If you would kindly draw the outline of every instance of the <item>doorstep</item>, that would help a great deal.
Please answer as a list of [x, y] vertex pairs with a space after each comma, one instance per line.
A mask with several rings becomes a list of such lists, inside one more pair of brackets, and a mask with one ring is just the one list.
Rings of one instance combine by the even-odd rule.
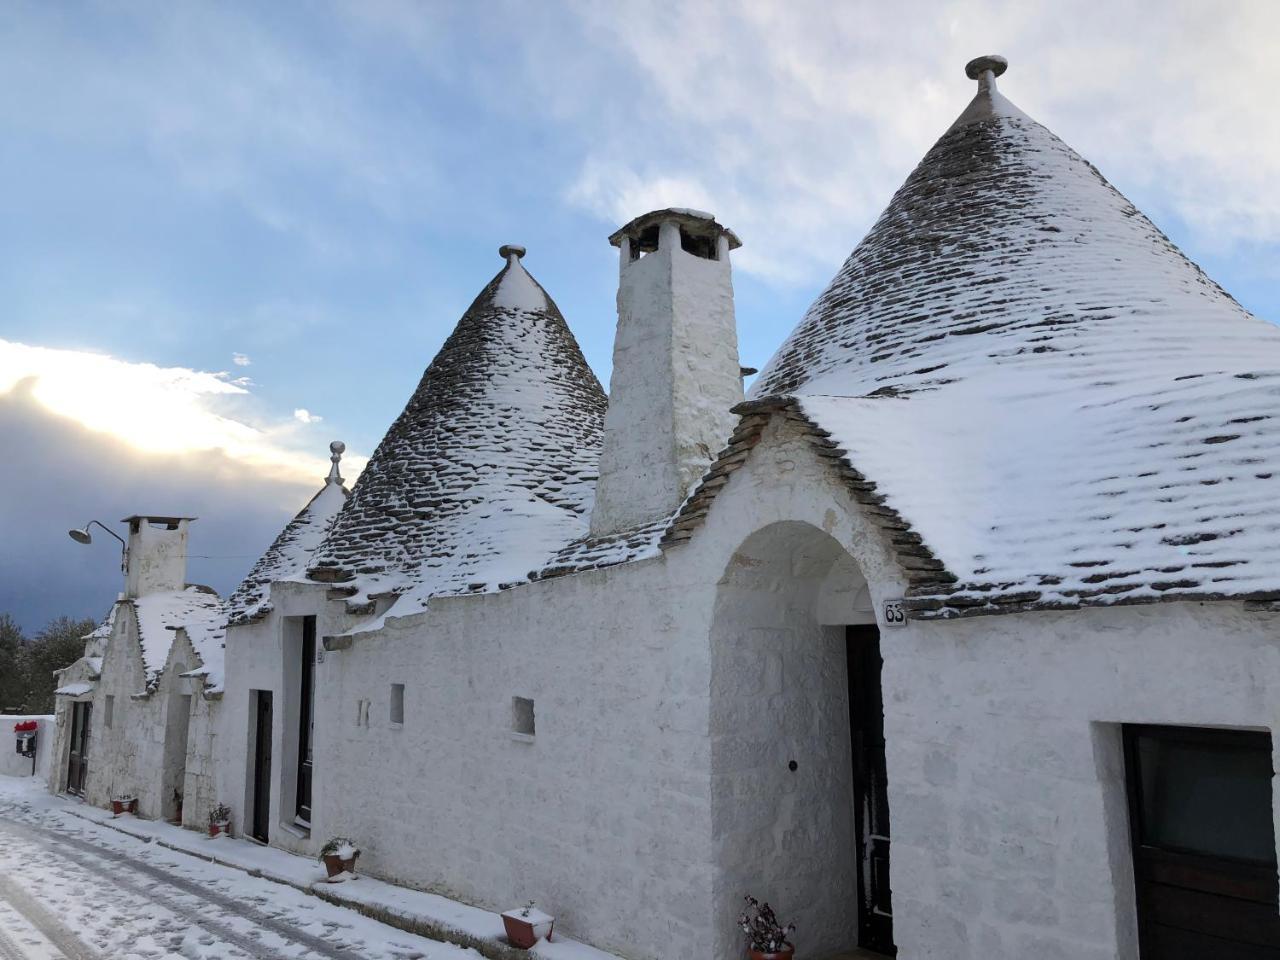
[[491, 960], [518, 960], [532, 956], [544, 960], [620, 960], [615, 955], [557, 935], [554, 941], [541, 941], [527, 952], [508, 945], [500, 914], [363, 875], [343, 883], [326, 883], [325, 872], [315, 860], [251, 841], [223, 836], [215, 838], [165, 822], [143, 819], [130, 814], [112, 815], [109, 811], [79, 802], [58, 808], [76, 816], [160, 846], [290, 886], [337, 905], [346, 906], [381, 922], [428, 938], [473, 948]]

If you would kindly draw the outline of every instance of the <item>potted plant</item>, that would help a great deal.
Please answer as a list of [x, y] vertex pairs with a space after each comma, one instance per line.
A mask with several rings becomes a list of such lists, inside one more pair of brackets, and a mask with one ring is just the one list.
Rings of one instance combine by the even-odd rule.
[[114, 794], [111, 799], [113, 816], [117, 816], [126, 812], [131, 814], [136, 813], [136, 797], [128, 793], [123, 793], [119, 794]]
[[794, 922], [785, 926], [780, 924], [773, 910], [768, 903], [762, 903], [748, 894], [745, 898], [748, 906], [738, 918], [738, 923], [747, 938], [747, 953], [750, 960], [791, 960], [794, 954], [794, 946], [787, 937], [796, 930]]
[[336, 836], [328, 840], [321, 849], [318, 859], [325, 865], [328, 878], [332, 879], [344, 873], [354, 876], [355, 870], [355, 863], [361, 851], [351, 838]]
[[535, 909], [535, 902], [531, 900], [523, 907], [510, 910], [501, 914], [507, 938], [513, 946], [524, 949], [532, 948], [542, 937], [550, 941], [554, 924], [554, 917]]
[[230, 835], [230, 827], [231, 809], [224, 803], [218, 803], [209, 812], [209, 837], [216, 837], [221, 834]]

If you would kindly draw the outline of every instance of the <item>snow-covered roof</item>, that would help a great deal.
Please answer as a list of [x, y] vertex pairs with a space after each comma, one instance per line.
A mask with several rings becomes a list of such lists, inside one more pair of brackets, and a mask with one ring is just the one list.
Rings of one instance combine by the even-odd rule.
[[270, 609], [270, 583], [298, 578], [304, 574], [308, 563], [330, 528], [338, 512], [345, 503], [349, 494], [337, 472], [337, 461], [341, 454], [340, 444], [332, 443], [334, 468], [324, 485], [285, 527], [227, 600], [226, 607], [228, 622], [233, 625], [247, 623], [266, 615]]
[[83, 682], [78, 682], [69, 684], [59, 687], [54, 691], [55, 695], [64, 696], [80, 696], [88, 693], [92, 691], [94, 687], [93, 683]]
[[[934, 146], [757, 379], [743, 413], [757, 415], [767, 400], [802, 423], [886, 524], [913, 575], [908, 607], [920, 618], [1161, 599], [1280, 598], [1280, 511], [1276, 510], [1280, 455], [1280, 329], [1249, 314], [1188, 259], [1090, 164], [997, 92], [991, 68], [979, 70], [979, 95]], [[713, 497], [717, 484], [691, 496], [691, 502]]]
[[224, 648], [226, 617], [222, 601], [212, 589], [199, 585], [188, 585], [183, 591], [163, 591], [146, 594], [130, 601], [136, 612], [139, 636], [148, 689], [153, 689], [167, 662], [175, 629], [184, 628], [201, 663], [206, 689], [213, 693], [222, 689], [224, 673]]
[[606, 398], [555, 303], [521, 265], [522, 247], [503, 247], [506, 264], [474, 301], [425, 373], [405, 409], [382, 440], [312, 560], [310, 574], [314, 579], [346, 584], [352, 606], [364, 606], [378, 595], [397, 594], [396, 615], [415, 612], [433, 595], [481, 591], [524, 580], [555, 551], [586, 533], [596, 478]]

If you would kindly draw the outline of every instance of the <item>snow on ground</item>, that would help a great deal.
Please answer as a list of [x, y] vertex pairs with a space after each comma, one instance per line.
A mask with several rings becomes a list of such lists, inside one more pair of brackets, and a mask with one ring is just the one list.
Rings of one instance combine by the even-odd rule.
[[[245, 958], [305, 960], [354, 957], [371, 960], [478, 960], [477, 950], [421, 937], [371, 919], [335, 900], [378, 910], [422, 927], [428, 924], [501, 949], [502, 923], [498, 914], [366, 877], [338, 885], [321, 884], [325, 870], [314, 860], [243, 840], [208, 837], [164, 822], [122, 816], [63, 797], [49, 796], [38, 780], [0, 777], [0, 960], [106, 957], [134, 960]], [[529, 954], [543, 960], [617, 960], [611, 955], [571, 940], [539, 943]]]

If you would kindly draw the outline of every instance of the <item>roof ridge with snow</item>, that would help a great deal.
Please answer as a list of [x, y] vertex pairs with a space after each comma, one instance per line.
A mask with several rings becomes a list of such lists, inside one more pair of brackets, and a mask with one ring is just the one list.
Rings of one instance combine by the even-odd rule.
[[597, 476], [606, 397], [556, 305], [520, 262], [525, 250], [512, 244], [499, 251], [507, 263], [476, 298], [429, 366], [405, 408], [380, 443], [310, 564], [311, 578], [344, 584], [353, 606], [365, 606], [377, 596], [413, 594], [412, 602], [397, 604], [397, 614], [411, 612], [436, 594], [480, 591], [523, 580], [559, 548], [585, 534]]

